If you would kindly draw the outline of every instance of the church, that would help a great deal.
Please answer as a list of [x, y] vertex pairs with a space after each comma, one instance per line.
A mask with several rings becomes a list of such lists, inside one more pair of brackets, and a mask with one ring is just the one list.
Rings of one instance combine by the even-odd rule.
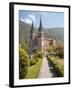
[[32, 53], [38, 51], [42, 51], [42, 52], [46, 50], [49, 46], [56, 46], [56, 39], [51, 38], [47, 38], [44, 36], [42, 22], [40, 17], [40, 24], [38, 30], [37, 34], [36, 32], [35, 34], [33, 22], [32, 23], [30, 34], [30, 38], [29, 42], [30, 40], [29, 44], [30, 50], [30, 55], [32, 55]]

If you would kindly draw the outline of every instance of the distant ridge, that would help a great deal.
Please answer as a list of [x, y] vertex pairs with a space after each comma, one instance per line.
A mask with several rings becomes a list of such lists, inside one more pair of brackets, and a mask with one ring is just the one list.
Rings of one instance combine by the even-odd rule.
[[[49, 28], [47, 29], [43, 28], [44, 36], [47, 38], [55, 38], [56, 39], [58, 43], [63, 43], [64, 39], [64, 28], [58, 27], [60, 28], [56, 27], [53, 27], [55, 28]], [[31, 25], [28, 24], [24, 22], [20, 21], [19, 22], [19, 42], [21, 43], [25, 42], [28, 46], [29, 42], [30, 31], [31, 29]], [[38, 30], [38, 29], [34, 27], [35, 34]]]

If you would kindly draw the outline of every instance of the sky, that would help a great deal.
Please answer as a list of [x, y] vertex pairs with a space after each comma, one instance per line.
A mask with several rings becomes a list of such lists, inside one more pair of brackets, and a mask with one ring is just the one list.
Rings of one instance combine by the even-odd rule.
[[38, 28], [40, 23], [40, 19], [41, 17], [42, 25], [44, 28], [51, 28], [60, 27], [64, 27], [64, 13], [62, 12], [55, 12], [41, 11], [30, 11], [20, 10], [19, 13], [19, 20], [21, 20], [23, 22], [27, 23], [31, 25], [33, 20], [34, 26], [34, 27]]

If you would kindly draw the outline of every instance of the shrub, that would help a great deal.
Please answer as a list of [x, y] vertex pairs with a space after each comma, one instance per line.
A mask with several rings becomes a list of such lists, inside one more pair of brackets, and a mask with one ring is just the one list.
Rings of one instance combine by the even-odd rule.
[[25, 78], [28, 79], [32, 79], [30, 78], [34, 79], [32, 78], [37, 78], [39, 73], [42, 62], [42, 59], [39, 59], [37, 63], [35, 65], [29, 66], [27, 74]]
[[36, 59], [31, 59], [30, 62], [30, 66], [33, 65], [37, 64], [36, 63]]
[[39, 52], [33, 56], [36, 58], [41, 58], [42, 60], [42, 54], [43, 53]]
[[48, 46], [50, 47], [46, 50], [49, 52], [51, 52], [55, 49], [51, 46]]
[[56, 55], [60, 57], [60, 58], [64, 58], [64, 46], [62, 45], [58, 45], [56, 49], [57, 53]]
[[23, 79], [27, 73], [27, 71], [29, 64], [29, 58], [27, 53], [24, 48], [23, 49], [20, 45], [19, 50], [19, 79]]
[[37, 60], [42, 59], [42, 53], [41, 52], [37, 52], [39, 53], [34, 53], [36, 54], [32, 55], [30, 62], [30, 66], [33, 65], [34, 65], [39, 61]]
[[59, 76], [64, 76], [64, 63], [61, 62], [63, 61], [58, 60], [53, 56], [49, 56], [47, 57], [50, 62], [51, 62], [54, 67], [54, 68]]

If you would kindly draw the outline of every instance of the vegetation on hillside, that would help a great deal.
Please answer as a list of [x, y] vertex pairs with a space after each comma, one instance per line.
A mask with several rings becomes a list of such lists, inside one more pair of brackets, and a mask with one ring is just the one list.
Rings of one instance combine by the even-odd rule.
[[[57, 38], [55, 39], [59, 42], [57, 43], [63, 43], [64, 39], [64, 28], [49, 28], [47, 29], [43, 28], [44, 36], [48, 38], [50, 37], [51, 38]], [[25, 43], [26, 41], [28, 45], [29, 43], [29, 39], [31, 27], [32, 26], [28, 24], [21, 21], [19, 21], [19, 28], [20, 32], [19, 30], [20, 34], [19, 32], [20, 43], [24, 41], [25, 39]], [[37, 33], [38, 29], [34, 27], [33, 30], [34, 28], [35, 33]]]

